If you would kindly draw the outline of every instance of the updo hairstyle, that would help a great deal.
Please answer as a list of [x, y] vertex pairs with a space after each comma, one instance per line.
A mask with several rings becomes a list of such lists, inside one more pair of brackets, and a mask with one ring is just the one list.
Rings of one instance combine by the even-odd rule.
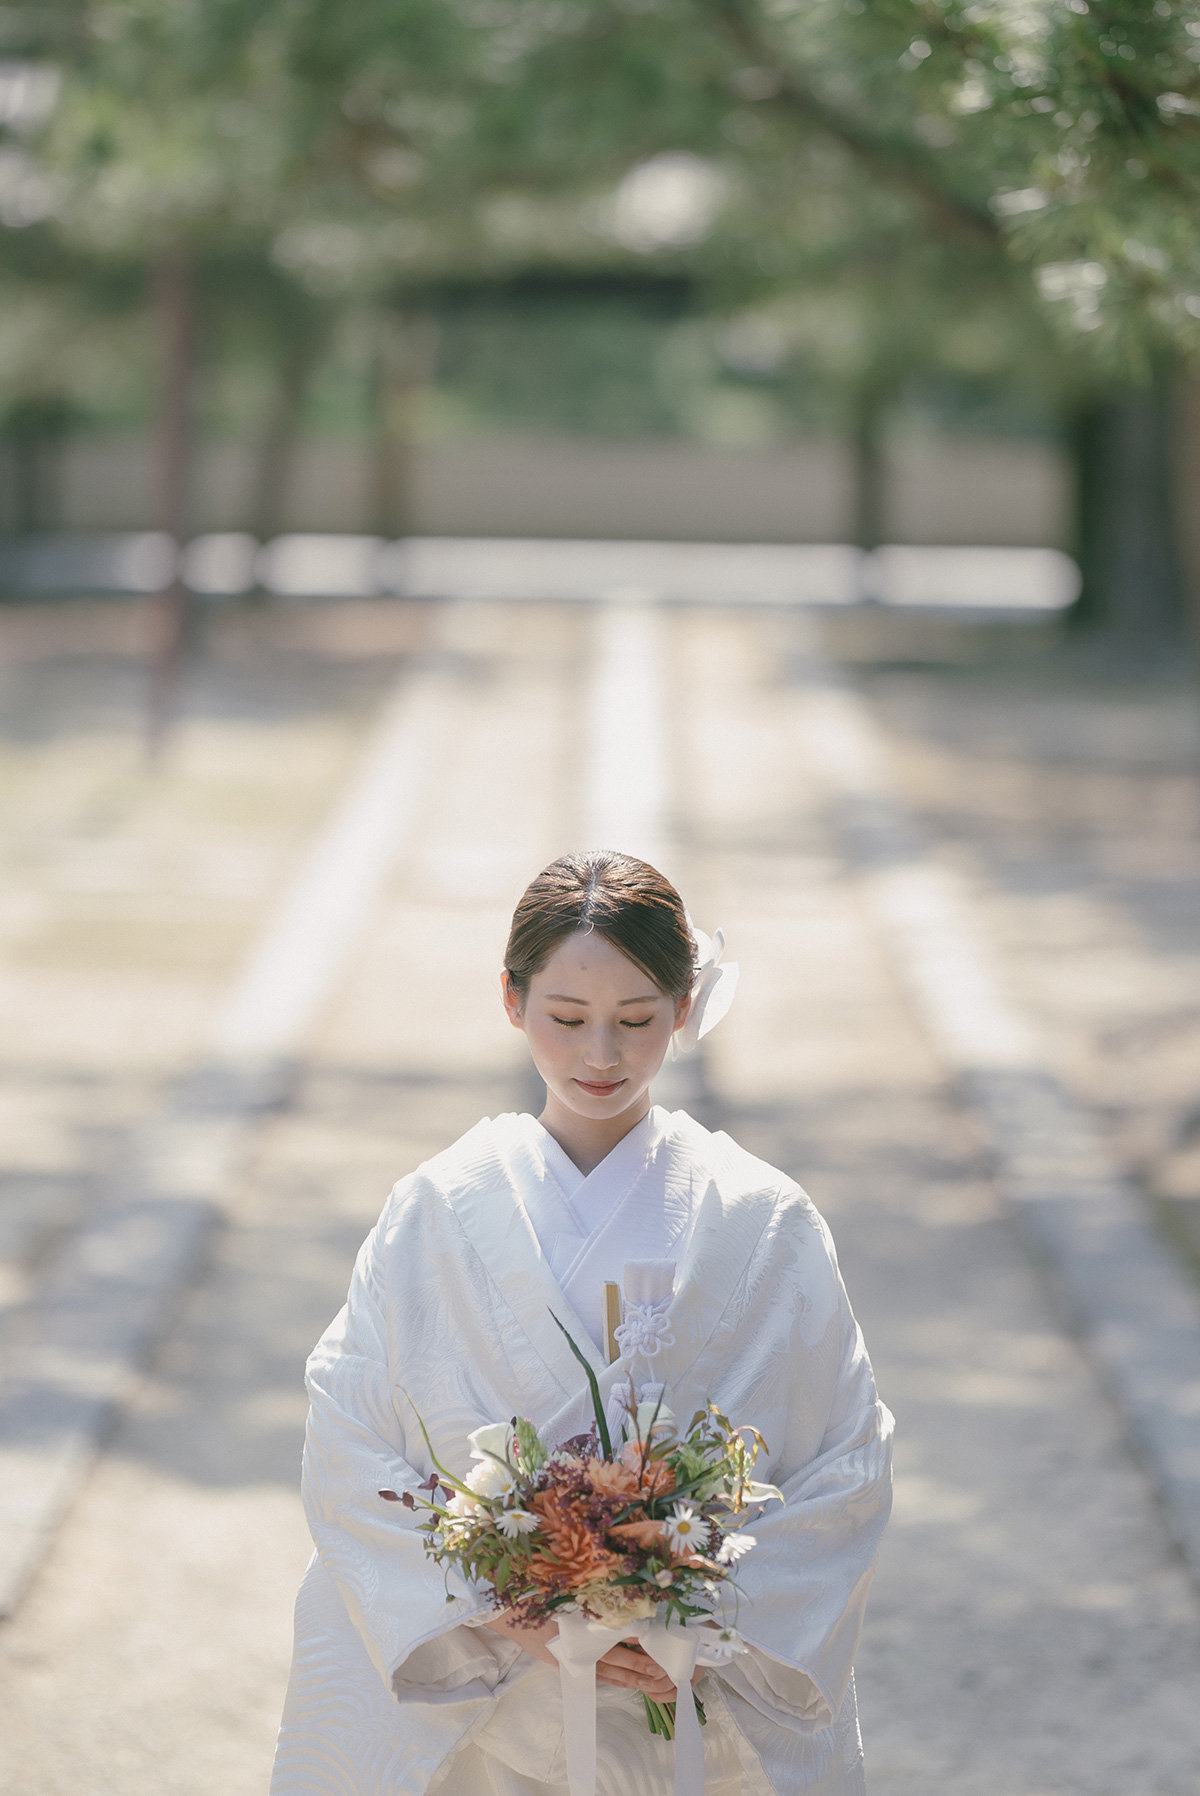
[[523, 1006], [532, 977], [539, 972], [562, 941], [579, 932], [593, 932], [613, 945], [667, 995], [678, 1002], [690, 992], [695, 972], [696, 947], [680, 896], [671, 883], [649, 863], [613, 850], [564, 855], [547, 866], [528, 886], [514, 912], [503, 964]]

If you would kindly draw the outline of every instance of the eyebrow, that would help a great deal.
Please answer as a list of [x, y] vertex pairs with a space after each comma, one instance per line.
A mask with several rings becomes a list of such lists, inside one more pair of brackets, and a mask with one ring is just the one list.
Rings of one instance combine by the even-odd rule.
[[[590, 1007], [590, 1001], [565, 994], [553, 994], [545, 994], [546, 1001], [554, 1001], [574, 1004], [584, 1007]], [[618, 1007], [623, 1007], [628, 1005], [658, 1001], [663, 994], [656, 992], [654, 993], [619, 1001]]]

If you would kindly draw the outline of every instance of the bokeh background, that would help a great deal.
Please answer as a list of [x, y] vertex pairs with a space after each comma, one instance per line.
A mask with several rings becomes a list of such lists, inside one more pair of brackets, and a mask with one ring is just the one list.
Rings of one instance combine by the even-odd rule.
[[392, 1182], [479, 1118], [541, 1099], [494, 994], [508, 915], [528, 876], [563, 849], [606, 842], [656, 859], [743, 967], [736, 1010], [659, 1092], [800, 1178], [829, 1217], [898, 1433], [897, 1502], [859, 1668], [874, 1796], [1195, 1796], [1200, 1789], [1200, 1454], [1194, 1398], [1200, 1362], [1200, 11], [1166, 0], [45, 0], [0, 10], [0, 1783], [15, 1796], [236, 1796], [264, 1790], [288, 1668], [291, 1598], [310, 1549], [297, 1498], [305, 1353], [339, 1306], [354, 1253]]
[[1179, 619], [1196, 580], [1197, 402], [1189, 369], [1200, 342], [1200, 280], [1195, 235], [1197, 21], [1188, 7], [819, 3], [465, 7], [370, 0], [352, 10], [249, 3], [104, 6], [52, 2], [4, 13], [0, 94], [4, 333], [0, 364], [6, 531], [237, 532], [264, 542], [285, 531], [847, 542], [1046, 544], [1073, 552], [1085, 575], [1080, 615], [1142, 629]]

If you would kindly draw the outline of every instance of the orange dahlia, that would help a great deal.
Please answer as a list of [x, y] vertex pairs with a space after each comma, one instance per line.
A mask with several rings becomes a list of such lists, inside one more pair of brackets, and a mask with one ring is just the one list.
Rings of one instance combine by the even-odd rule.
[[587, 1462], [586, 1469], [591, 1487], [598, 1493], [628, 1500], [638, 1496], [640, 1488], [636, 1471], [625, 1465], [594, 1458]]
[[529, 1572], [534, 1581], [546, 1585], [560, 1584], [573, 1588], [598, 1576], [616, 1561], [614, 1556], [600, 1547], [588, 1529], [560, 1508], [555, 1491], [545, 1491], [536, 1494], [529, 1503], [543, 1518], [539, 1532], [548, 1549], [548, 1554], [534, 1556]]
[[641, 1480], [641, 1488], [648, 1499], [665, 1496], [675, 1489], [676, 1477], [674, 1470], [663, 1461], [655, 1461], [647, 1464]]
[[607, 1530], [608, 1534], [622, 1541], [629, 1541], [643, 1548], [651, 1548], [661, 1542], [665, 1533], [665, 1522], [644, 1519], [615, 1524]]
[[668, 1494], [674, 1489], [676, 1481], [675, 1473], [664, 1461], [651, 1459], [647, 1455], [644, 1447], [639, 1441], [631, 1441], [624, 1446], [619, 1455], [619, 1463], [635, 1473], [638, 1479], [638, 1489], [647, 1499]]

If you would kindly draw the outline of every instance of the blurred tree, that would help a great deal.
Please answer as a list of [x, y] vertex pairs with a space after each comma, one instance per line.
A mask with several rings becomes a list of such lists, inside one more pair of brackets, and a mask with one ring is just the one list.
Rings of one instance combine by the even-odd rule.
[[54, 393], [14, 399], [5, 409], [3, 417], [3, 442], [8, 461], [10, 499], [3, 522], [17, 536], [57, 528], [60, 517], [60, 483], [62, 450], [76, 416], [68, 400]]
[[1197, 22], [1176, 6], [1060, 0], [1024, 8], [962, 0], [598, 0], [565, 9], [536, 1], [469, 15], [457, 66], [413, 83], [409, 10], [381, 0], [347, 15], [309, 8], [295, 64], [308, 84], [309, 121], [322, 118], [317, 67], [342, 97], [314, 133], [345, 137], [345, 116], [358, 126], [361, 185], [405, 220], [393, 248], [396, 284], [419, 281], [432, 262], [489, 277], [539, 263], [583, 270], [648, 259], [665, 275], [688, 269], [716, 304], [762, 304], [791, 291], [824, 292], [859, 320], [854, 351], [843, 358], [860, 470], [859, 536], [868, 542], [881, 532], [881, 425], [892, 396], [915, 370], [964, 367], [962, 344], [990, 318], [1006, 354], [985, 356], [995, 373], [1055, 394], [1076, 456], [1081, 560], [1088, 581], [1081, 615], [1132, 628], [1162, 626], [1178, 607], [1161, 477], [1132, 478], [1146, 467], [1147, 413], [1157, 409], [1161, 441], [1174, 370], [1200, 353], [1200, 266], [1197, 230]]
[[933, 231], [966, 247], [998, 243], [1034, 274], [1037, 294], [1067, 356], [1057, 383], [1074, 451], [1078, 497], [1078, 550], [1085, 582], [1078, 616], [1129, 632], [1170, 628], [1180, 617], [1178, 538], [1183, 524], [1178, 487], [1171, 516], [1174, 392], [1200, 353], [1200, 20], [1192, 8], [1162, 0], [1065, 0], [1027, 7], [959, 0], [769, 0], [712, 0], [729, 33], [761, 70], [760, 86], [808, 132], [820, 131], [843, 143], [863, 168], [909, 199]]
[[[38, 202], [17, 215], [4, 207], [7, 149], [0, 145], [0, 219], [14, 229], [0, 233], [0, 258], [60, 314], [85, 306], [152, 315], [144, 346], [125, 345], [126, 358], [139, 361], [148, 350], [157, 394], [152, 473], [154, 522], [178, 541], [186, 539], [191, 519], [198, 366], [255, 310], [258, 332], [278, 372], [276, 400], [267, 413], [255, 502], [256, 522], [274, 526], [290, 438], [322, 331], [322, 306], [270, 257], [289, 180], [288, 114], [261, 103], [271, 78], [271, 44], [255, 27], [279, 9], [257, 6], [167, 5], [155, 0], [120, 8], [69, 0], [48, 0], [40, 11], [0, 16], [0, 35], [27, 60], [0, 66], [0, 122], [9, 125], [4, 83], [53, 76], [53, 101], [36, 120], [21, 119], [20, 179]], [[176, 576], [156, 599], [150, 735], [160, 735], [174, 700], [188, 624], [189, 594]]]
[[[63, 78], [61, 102], [34, 142], [60, 251], [102, 266], [190, 267], [197, 292], [210, 265], [238, 266], [305, 296], [314, 313], [369, 303], [379, 310], [377, 511], [400, 522], [401, 438], [414, 355], [400, 347], [427, 312], [425, 296], [448, 280], [483, 286], [535, 271], [582, 282], [636, 268], [645, 282], [685, 279], [725, 314], [787, 314], [793, 354], [832, 361], [852, 402], [861, 473], [860, 535], [880, 533], [880, 420], [913, 371], [1011, 380], [1050, 392], [1074, 422], [1092, 614], [1150, 619], [1168, 614], [1169, 557], [1159, 556], [1159, 600], [1136, 544], [1162, 537], [1147, 513], [1156, 481], [1131, 482], [1121, 458], [1141, 464], [1147, 392], [1169, 389], [1200, 348], [1200, 265], [1197, 261], [1197, 21], [1167, 0], [1041, 0], [1019, 9], [1003, 0], [580, 0], [508, 0], [498, 7], [457, 0], [307, 0], [134, 0], [119, 9], [85, 0], [47, 0], [39, 16]], [[289, 337], [261, 488], [264, 520], [277, 504], [281, 460], [310, 355]], [[1126, 497], [1124, 510], [1103, 500], [1104, 480]], [[1099, 548], [1100, 520], [1121, 545]], [[165, 332], [179, 355], [189, 333]], [[183, 407], [163, 406], [180, 431]], [[156, 292], [182, 292], [161, 274]]]
[[[206, 266], [240, 252], [243, 262], [259, 254], [279, 171], [270, 124], [255, 133], [236, 109], [249, 77], [236, 9], [142, 4], [120, 9], [65, 2], [52, 9], [74, 26], [62, 67], [62, 97], [37, 141], [38, 156], [57, 188], [53, 230], [58, 241], [99, 270], [138, 270], [153, 318], [152, 342], [157, 362], [153, 479], [155, 524], [180, 543], [188, 536], [192, 497], [196, 357], [209, 320], [201, 315], [197, 292]], [[150, 738], [161, 736], [175, 700], [188, 623], [189, 597], [178, 571], [155, 600]]]

